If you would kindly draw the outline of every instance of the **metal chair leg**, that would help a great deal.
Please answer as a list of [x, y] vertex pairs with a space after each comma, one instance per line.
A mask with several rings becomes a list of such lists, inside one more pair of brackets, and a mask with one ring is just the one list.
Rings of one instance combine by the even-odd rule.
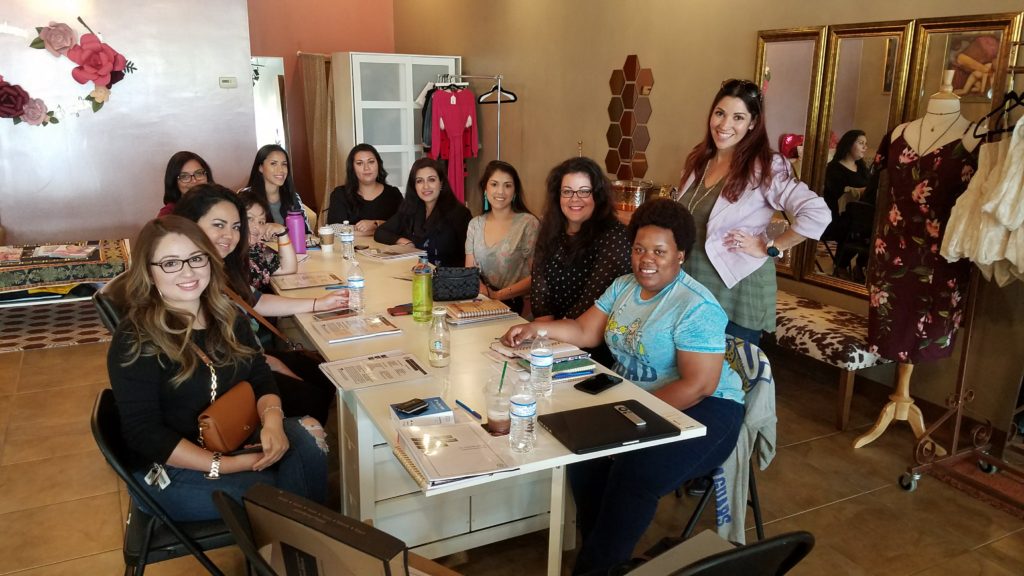
[[681, 536], [683, 540], [690, 538], [697, 524], [713, 494], [713, 477], [703, 477], [702, 479], [708, 480], [708, 488], [701, 497], [695, 510], [691, 516]]
[[763, 523], [757, 490], [755, 476], [755, 468], [753, 458], [749, 460], [749, 496], [748, 505], [752, 508], [755, 521], [755, 529], [757, 534], [758, 540], [764, 540], [765, 536]]

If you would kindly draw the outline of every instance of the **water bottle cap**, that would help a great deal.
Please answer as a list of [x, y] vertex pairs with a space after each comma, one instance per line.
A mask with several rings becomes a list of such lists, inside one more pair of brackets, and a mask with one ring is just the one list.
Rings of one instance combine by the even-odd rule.
[[348, 220], [344, 220], [343, 223], [344, 225], [348, 225], [349, 223], [349, 221]]
[[437, 306], [439, 307], [434, 307], [432, 312], [434, 316], [445, 315], [447, 314], [447, 310], [445, 307]]
[[302, 211], [298, 210], [289, 210], [288, 213], [290, 215], [297, 215], [301, 216], [303, 213]]
[[538, 337], [544, 338], [542, 337], [546, 337], [548, 333], [547, 329], [541, 329], [537, 331]]

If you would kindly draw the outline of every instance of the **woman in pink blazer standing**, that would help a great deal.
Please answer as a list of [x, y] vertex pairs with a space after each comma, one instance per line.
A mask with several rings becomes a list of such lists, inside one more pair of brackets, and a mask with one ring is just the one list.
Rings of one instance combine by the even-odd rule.
[[[763, 96], [754, 82], [732, 79], [723, 83], [712, 103], [705, 138], [688, 154], [682, 174], [679, 201], [693, 214], [697, 229], [697, 237], [693, 252], [685, 257], [684, 270], [712, 292], [729, 316], [727, 333], [757, 344], [763, 331], [775, 331], [776, 280], [774, 260], [807, 238], [819, 239], [832, 218], [825, 201], [797, 179], [789, 163], [770, 148], [763, 115]], [[773, 239], [768, 238], [766, 231], [775, 211], [785, 211], [792, 225], [782, 234]]]

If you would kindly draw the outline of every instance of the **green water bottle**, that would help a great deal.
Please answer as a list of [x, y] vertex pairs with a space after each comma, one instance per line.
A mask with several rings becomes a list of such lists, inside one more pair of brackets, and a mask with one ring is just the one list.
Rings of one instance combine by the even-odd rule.
[[419, 258], [419, 263], [412, 268], [413, 275], [412, 298], [413, 318], [415, 322], [426, 323], [431, 321], [433, 304], [432, 291], [432, 269], [425, 256]]

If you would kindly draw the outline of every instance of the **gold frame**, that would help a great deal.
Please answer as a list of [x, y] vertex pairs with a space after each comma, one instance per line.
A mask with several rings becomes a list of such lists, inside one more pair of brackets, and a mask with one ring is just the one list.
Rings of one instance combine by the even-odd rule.
[[[888, 95], [892, 93], [893, 85], [895, 82], [895, 73], [899, 59], [899, 53], [889, 54], [893, 51], [892, 44], [897, 40], [893, 38], [886, 38], [885, 49], [885, 60], [883, 64], [881, 84], [882, 89], [881, 92], [882, 95]], [[890, 65], [892, 68], [892, 78], [889, 78], [889, 73]], [[891, 85], [886, 86], [887, 80]]]
[[[814, 168], [810, 187], [820, 194], [823, 189], [828, 155], [828, 144], [833, 111], [841, 40], [848, 39], [884, 36], [899, 36], [901, 44], [897, 51], [886, 132], [900, 123], [906, 103], [906, 86], [910, 70], [908, 66], [911, 53], [915, 20], [900, 20], [883, 22], [863, 23], [829, 26], [827, 32], [826, 55], [821, 103], [819, 107], [821, 120], [817, 126], [816, 142], [823, 143], [815, 149], [812, 163]], [[866, 286], [844, 279], [819, 273], [815, 270], [816, 258], [816, 243], [807, 242], [801, 256], [801, 279], [809, 284], [820, 286], [844, 293], [866, 298], [868, 293]]]
[[[756, 52], [754, 81], [760, 88], [763, 84], [767, 44], [771, 42], [814, 41], [814, 54], [812, 62], [810, 94], [809, 95], [804, 144], [805, 158], [813, 158], [817, 140], [816, 126], [819, 118], [819, 108], [825, 50], [826, 26], [812, 26], [785, 29], [763, 30], [758, 32]], [[804, 245], [802, 244], [789, 251], [786, 258], [776, 264], [777, 275], [798, 279], [800, 267], [793, 265], [801, 262]], [[800, 178], [809, 182], [812, 175], [813, 163], [802, 163]]]

